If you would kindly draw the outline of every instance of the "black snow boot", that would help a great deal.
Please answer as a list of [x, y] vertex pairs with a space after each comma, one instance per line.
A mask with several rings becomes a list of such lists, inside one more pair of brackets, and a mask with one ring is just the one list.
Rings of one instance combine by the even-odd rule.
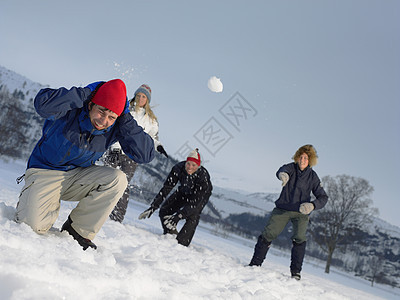
[[68, 218], [66, 222], [63, 225], [61, 229], [61, 232], [65, 230], [82, 246], [83, 250], [85, 250], [89, 247], [96, 249], [97, 249], [97, 246], [90, 240], [83, 237], [76, 232], [71, 226], [72, 222], [71, 218], [68, 215]]
[[291, 273], [291, 278], [293, 278], [297, 280], [300, 280], [301, 278], [301, 274], [299, 273]]
[[178, 232], [176, 228], [174, 229], [168, 230], [165, 232], [163, 233], [165, 234], [169, 234], [178, 235], [179, 232]]
[[298, 280], [301, 278], [300, 273], [302, 269], [303, 260], [305, 255], [306, 243], [306, 241], [299, 243], [301, 244], [294, 242], [293, 243], [291, 254], [291, 262], [290, 269], [292, 277]]
[[255, 246], [254, 253], [250, 263], [249, 266], [261, 266], [263, 262], [270, 247], [271, 243], [264, 239], [264, 238], [261, 234], [258, 238], [258, 240]]

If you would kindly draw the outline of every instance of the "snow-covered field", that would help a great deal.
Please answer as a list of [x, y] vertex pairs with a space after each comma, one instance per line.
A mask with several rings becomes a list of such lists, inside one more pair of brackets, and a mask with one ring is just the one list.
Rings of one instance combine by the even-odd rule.
[[369, 282], [332, 270], [331, 274], [325, 274], [322, 266], [306, 260], [301, 281], [292, 280], [289, 275], [289, 256], [272, 249], [268, 255], [267, 260], [261, 268], [247, 266], [253, 252], [254, 242], [238, 238], [215, 235], [213, 230], [203, 224], [197, 231], [190, 247], [184, 247], [177, 244], [173, 236], [163, 236], [157, 215], [142, 222], [137, 219], [138, 214], [146, 208], [143, 204], [131, 201], [124, 225], [108, 220], [94, 240], [99, 249], [84, 251], [66, 232], [60, 233], [59, 229], [76, 203], [62, 202], [60, 215], [52, 231], [43, 236], [37, 235], [26, 224], [18, 224], [13, 221], [18, 195], [22, 185], [15, 184], [15, 178], [23, 174], [25, 167], [23, 162], [6, 163], [0, 160], [0, 299], [199, 299], [375, 299], [400, 299], [400, 290], [378, 285], [371, 287]]

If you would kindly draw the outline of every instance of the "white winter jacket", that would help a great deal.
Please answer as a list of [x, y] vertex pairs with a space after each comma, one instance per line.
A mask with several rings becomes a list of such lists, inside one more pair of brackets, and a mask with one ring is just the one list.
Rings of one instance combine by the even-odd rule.
[[[160, 141], [158, 140], [158, 136], [159, 126], [157, 121], [156, 120], [152, 120], [149, 116], [145, 114], [145, 109], [143, 108], [139, 108], [138, 111], [132, 110], [134, 111], [130, 111], [130, 113], [136, 121], [138, 125], [142, 127], [145, 132], [151, 136], [154, 142], [154, 147], [157, 148], [157, 146], [161, 145]], [[121, 150], [121, 145], [117, 142], [111, 146], [112, 151], [113, 150]]]

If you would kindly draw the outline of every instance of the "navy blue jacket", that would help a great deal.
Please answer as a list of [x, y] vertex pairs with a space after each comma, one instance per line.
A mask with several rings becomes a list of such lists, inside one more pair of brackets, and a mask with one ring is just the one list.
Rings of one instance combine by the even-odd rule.
[[297, 163], [291, 163], [284, 165], [277, 171], [276, 175], [279, 179], [279, 172], [286, 172], [289, 176], [289, 180], [283, 188], [279, 197], [275, 202], [277, 208], [292, 211], [299, 211], [300, 204], [306, 202], [311, 202], [311, 191], [316, 198], [313, 202], [315, 209], [320, 209], [324, 207], [327, 202], [328, 197], [321, 185], [320, 179], [316, 173], [312, 168], [308, 167], [301, 171], [299, 168]]
[[28, 161], [28, 168], [40, 168], [66, 171], [78, 167], [87, 167], [93, 165], [114, 142], [118, 141], [127, 155], [137, 163], [149, 163], [154, 157], [154, 143], [151, 137], [143, 131], [133, 118], [130, 113], [121, 114], [112, 126], [103, 130], [96, 130], [92, 124], [89, 117], [88, 104], [94, 88], [89, 87], [73, 87], [69, 90], [65, 88], [54, 89], [46, 88], [39, 91], [34, 100], [35, 109], [39, 115], [46, 119], [43, 128], [43, 135], [36, 145]]
[[200, 214], [207, 203], [212, 192], [212, 186], [209, 173], [204, 167], [200, 166], [196, 172], [190, 175], [186, 172], [185, 165], [186, 161], [181, 161], [174, 166], [166, 179], [162, 188], [155, 198], [151, 205], [153, 208], [158, 208], [172, 190], [179, 182], [180, 184], [175, 192], [179, 198], [184, 200], [184, 204], [181, 210], [182, 215], [185, 217], [195, 214]]

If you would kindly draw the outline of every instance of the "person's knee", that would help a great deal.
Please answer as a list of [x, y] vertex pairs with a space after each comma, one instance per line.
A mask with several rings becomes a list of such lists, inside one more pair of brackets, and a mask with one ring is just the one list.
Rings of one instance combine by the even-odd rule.
[[267, 244], [270, 245], [274, 239], [275, 238], [271, 239], [267, 234], [266, 236], [264, 231], [259, 237], [261, 243], [262, 242], [263, 244]]
[[124, 188], [125, 189], [128, 183], [128, 181], [125, 173], [122, 171], [118, 169], [114, 169], [115, 171], [115, 175], [114, 175], [117, 182], [121, 184]]
[[301, 244], [307, 241], [306, 232], [302, 230], [303, 231], [299, 231], [295, 232], [294, 233], [292, 237], [292, 241], [297, 244]]
[[269, 231], [263, 231], [261, 235], [262, 235], [263, 239], [267, 241], [272, 241], [276, 239], [276, 235], [273, 234]]
[[188, 226], [196, 227], [199, 223], [200, 219], [200, 215], [191, 215], [193, 216], [186, 217], [185, 225], [186, 223], [187, 225]]
[[302, 244], [302, 243], [307, 241], [306, 231], [304, 230], [295, 230], [295, 231], [292, 237], [293, 242], [297, 243], [298, 244]]
[[107, 172], [104, 172], [104, 182], [100, 185], [98, 189], [100, 190], [105, 189], [110, 189], [121, 191], [122, 194], [123, 192], [127, 188], [128, 182], [125, 173], [118, 169], [110, 168], [112, 167], [107, 167]]
[[38, 221], [40, 220], [36, 217], [32, 216], [23, 216], [23, 218], [20, 214], [16, 214], [15, 219], [16, 222], [19, 223], [23, 223], [29, 226], [32, 230], [38, 234], [43, 234], [47, 233], [51, 226], [46, 225], [41, 222]]
[[36, 232], [38, 234], [44, 234], [48, 232], [50, 228], [46, 227], [38, 226], [32, 227], [31, 225], [31, 227], [35, 233]]
[[281, 231], [277, 229], [272, 226], [267, 226], [262, 233], [263, 238], [267, 241], [270, 242], [276, 239], [280, 233]]

